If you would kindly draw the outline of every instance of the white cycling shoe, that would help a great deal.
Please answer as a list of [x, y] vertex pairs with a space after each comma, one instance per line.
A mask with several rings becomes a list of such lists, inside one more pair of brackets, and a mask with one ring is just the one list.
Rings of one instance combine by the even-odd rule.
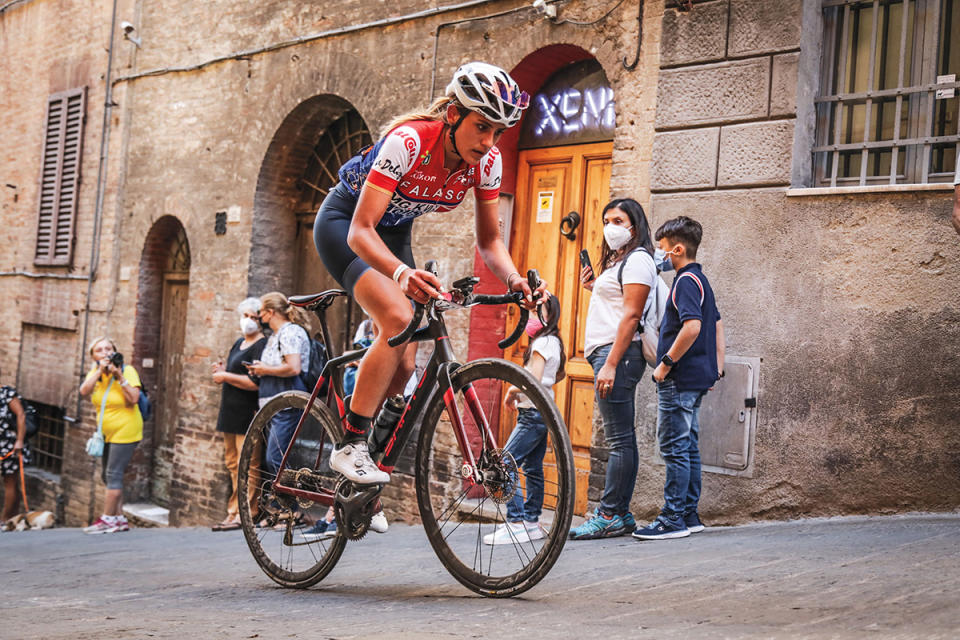
[[340, 473], [349, 480], [359, 485], [376, 484], [388, 484], [391, 476], [378, 468], [369, 455], [368, 444], [364, 441], [347, 444], [331, 453], [329, 465], [333, 470]]

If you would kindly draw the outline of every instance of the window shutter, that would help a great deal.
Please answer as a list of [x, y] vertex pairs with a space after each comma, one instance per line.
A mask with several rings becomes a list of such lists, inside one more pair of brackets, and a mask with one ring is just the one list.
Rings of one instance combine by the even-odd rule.
[[80, 178], [80, 166], [82, 155], [83, 126], [85, 117], [85, 87], [52, 95], [48, 101], [41, 174], [37, 240], [34, 264], [56, 266], [71, 265]]

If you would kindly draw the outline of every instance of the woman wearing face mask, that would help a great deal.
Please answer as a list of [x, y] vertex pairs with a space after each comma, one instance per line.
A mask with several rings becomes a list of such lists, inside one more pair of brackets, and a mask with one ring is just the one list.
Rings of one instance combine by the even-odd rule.
[[[243, 363], [260, 359], [266, 341], [257, 318], [261, 307], [259, 298], [251, 297], [240, 303], [237, 308], [241, 335], [232, 346], [225, 364], [222, 360], [213, 365], [212, 377], [215, 383], [222, 385], [221, 405], [217, 423], [217, 431], [223, 433], [224, 447], [224, 460], [231, 477], [231, 494], [229, 499], [226, 518], [219, 524], [213, 527], [213, 531], [226, 531], [240, 528], [237, 488], [238, 462], [247, 429], [258, 408], [258, 379], [249, 374]], [[256, 512], [256, 496], [251, 494], [251, 514]]]
[[595, 516], [570, 532], [571, 539], [594, 539], [631, 534], [637, 525], [629, 508], [638, 469], [638, 450], [635, 435], [634, 394], [646, 366], [637, 329], [648, 302], [648, 296], [658, 276], [653, 257], [654, 249], [646, 216], [640, 204], [631, 199], [616, 199], [607, 204], [602, 213], [604, 228], [598, 277], [588, 265], [581, 270], [581, 284], [592, 292], [587, 314], [584, 352], [595, 372], [595, 390], [609, 452], [604, 490]]

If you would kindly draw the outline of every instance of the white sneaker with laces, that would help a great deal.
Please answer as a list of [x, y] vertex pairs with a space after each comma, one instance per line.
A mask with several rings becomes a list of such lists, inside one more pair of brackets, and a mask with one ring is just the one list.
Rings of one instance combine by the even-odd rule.
[[389, 527], [388, 522], [382, 509], [375, 514], [374, 514], [369, 525], [369, 529], [377, 533], [386, 533]]
[[509, 522], [497, 526], [494, 532], [484, 536], [483, 541], [485, 545], [504, 545], [509, 544], [524, 543], [530, 540], [523, 522]]
[[385, 484], [390, 482], [390, 475], [378, 468], [372, 460], [368, 451], [367, 443], [363, 441], [346, 444], [342, 448], [334, 449], [330, 457], [330, 467], [335, 471], [340, 473], [349, 480], [357, 484]]

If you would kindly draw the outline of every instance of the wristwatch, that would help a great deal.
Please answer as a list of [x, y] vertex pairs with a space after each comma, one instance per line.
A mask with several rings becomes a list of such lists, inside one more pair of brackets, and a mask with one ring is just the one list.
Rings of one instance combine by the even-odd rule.
[[665, 365], [671, 368], [675, 366], [675, 362], [668, 354], [664, 354], [661, 359], [661, 362]]

